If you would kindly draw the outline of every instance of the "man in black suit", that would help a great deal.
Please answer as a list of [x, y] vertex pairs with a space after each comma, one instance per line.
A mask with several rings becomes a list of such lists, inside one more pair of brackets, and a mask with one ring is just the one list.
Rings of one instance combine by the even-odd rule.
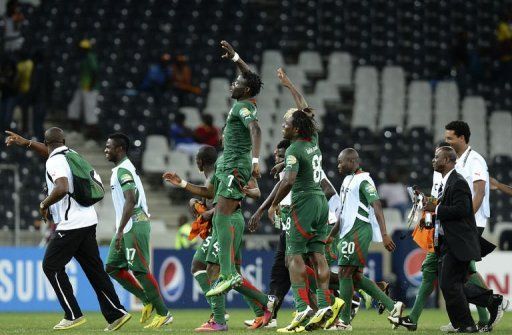
[[469, 310], [468, 302], [480, 306], [488, 308], [490, 315], [490, 320], [488, 326], [489, 330], [494, 326], [501, 315], [500, 307], [503, 297], [499, 295], [493, 295], [492, 290], [485, 289], [466, 282], [470, 260], [481, 261], [480, 241], [473, 213], [471, 191], [463, 176], [455, 171], [455, 165], [457, 157], [455, 151], [450, 147], [440, 147], [436, 151], [433, 161], [434, 170], [441, 173], [443, 177], [438, 193], [439, 202], [437, 206], [430, 204], [425, 204], [425, 210], [436, 213], [435, 236], [436, 251], [439, 256], [439, 266], [438, 270], [440, 286], [446, 302], [446, 308], [451, 322], [458, 333], [467, 333], [478, 332]]

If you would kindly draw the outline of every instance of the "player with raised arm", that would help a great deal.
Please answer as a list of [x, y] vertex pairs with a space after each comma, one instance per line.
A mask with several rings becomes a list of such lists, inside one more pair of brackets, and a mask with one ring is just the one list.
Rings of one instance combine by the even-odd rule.
[[[256, 318], [249, 328], [254, 329], [262, 327], [268, 324], [271, 319], [273, 313], [275, 302], [275, 297], [266, 295], [253, 286], [247, 279], [242, 277], [242, 284], [234, 288], [237, 292], [241, 293], [255, 314]], [[224, 156], [220, 156], [215, 163], [215, 171], [205, 186], [200, 186], [189, 183], [183, 180], [174, 172], [168, 172], [163, 175], [164, 180], [172, 184], [183, 188], [195, 195], [207, 199], [214, 199], [212, 204], [214, 207], [218, 199], [216, 189], [219, 187], [220, 181], [217, 177], [217, 171], [224, 163]], [[209, 298], [213, 309], [214, 316], [208, 322], [196, 329], [196, 331], [203, 332], [227, 330], [225, 315], [225, 295], [217, 295]], [[219, 255], [218, 232], [215, 226], [213, 226], [206, 256], [207, 265], [206, 269], [208, 277], [210, 283], [218, 282], [220, 270], [219, 261]], [[240, 206], [235, 213], [237, 219], [233, 225], [233, 263], [236, 264], [236, 270], [240, 272], [241, 254], [241, 246], [245, 225]], [[255, 178], [252, 177], [247, 184], [242, 188], [242, 192], [246, 195], [252, 198], [259, 198], [261, 195]], [[216, 210], [215, 206], [207, 216], [211, 216]]]
[[216, 190], [216, 208], [213, 220], [213, 225], [218, 234], [219, 250], [220, 274], [219, 283], [208, 292], [207, 297], [225, 293], [233, 287], [242, 285], [242, 276], [237, 272], [234, 262], [232, 228], [236, 225], [243, 224], [243, 216], [236, 214], [239, 209], [239, 203], [245, 196], [243, 189], [247, 184], [251, 176], [260, 177], [259, 159], [261, 138], [261, 131], [258, 124], [256, 103], [254, 98], [259, 92], [262, 85], [260, 77], [251, 71], [247, 65], [229, 43], [221, 40], [221, 46], [225, 52], [222, 58], [231, 59], [237, 65], [241, 73], [233, 83], [231, 87], [231, 97], [236, 100], [229, 112], [223, 134], [224, 138], [224, 164], [218, 167], [216, 174], [219, 184]]

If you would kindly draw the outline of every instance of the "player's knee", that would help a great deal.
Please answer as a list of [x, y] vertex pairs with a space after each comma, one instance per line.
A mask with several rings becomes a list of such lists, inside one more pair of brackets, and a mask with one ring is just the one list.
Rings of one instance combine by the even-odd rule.
[[202, 271], [206, 270], [207, 267], [206, 264], [203, 263], [198, 261], [193, 261], [191, 267], [191, 272], [193, 276], [197, 271]]
[[220, 272], [220, 268], [219, 265], [211, 263], [208, 263], [207, 268], [206, 267], [208, 278], [211, 280], [216, 280], [219, 276]]

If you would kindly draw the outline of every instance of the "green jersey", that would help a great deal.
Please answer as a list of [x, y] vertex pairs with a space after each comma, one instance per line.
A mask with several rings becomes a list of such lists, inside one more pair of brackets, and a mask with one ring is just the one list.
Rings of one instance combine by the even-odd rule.
[[224, 165], [224, 155], [220, 155], [217, 159], [214, 166], [215, 166], [215, 172], [211, 178], [210, 177], [209, 183], [213, 185], [215, 195], [213, 200], [213, 204], [217, 204], [217, 198], [218, 196], [217, 191], [219, 187], [220, 181], [220, 177], [219, 179], [218, 173], [223, 165]]
[[286, 164], [285, 170], [290, 171], [297, 172], [297, 176], [294, 184], [292, 188], [292, 200], [309, 195], [322, 195], [324, 194], [320, 185], [322, 178], [322, 155], [318, 146], [317, 135], [316, 135], [310, 140], [302, 139], [298, 139], [291, 143], [291, 144], [286, 151], [286, 156], [285, 160]]
[[237, 101], [231, 109], [227, 118], [226, 125], [224, 131], [224, 168], [249, 167], [251, 166], [251, 156], [252, 144], [250, 134], [248, 127], [251, 122], [257, 120], [257, 109], [255, 104], [250, 101]]

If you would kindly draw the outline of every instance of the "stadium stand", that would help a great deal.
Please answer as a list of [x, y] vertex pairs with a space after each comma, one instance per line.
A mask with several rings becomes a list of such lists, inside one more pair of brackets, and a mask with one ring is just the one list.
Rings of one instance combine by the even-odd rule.
[[[349, 145], [361, 150], [365, 168], [374, 173], [379, 183], [389, 168], [407, 165], [408, 181], [428, 189], [431, 182], [431, 149], [443, 136], [444, 124], [459, 117], [471, 123], [473, 146], [487, 158], [492, 174], [504, 182], [512, 182], [506, 167], [512, 155], [510, 144], [512, 136], [512, 87], [488, 80], [476, 80], [468, 75], [452, 75], [452, 47], [454, 35], [461, 30], [469, 32], [471, 48], [489, 50], [494, 39], [494, 29], [502, 8], [496, 1], [480, 0], [477, 4], [460, 0], [418, 3], [411, 7], [407, 1], [376, 0], [371, 2], [354, 0], [290, 1], [215, 1], [153, 0], [143, 3], [133, 0], [119, 2], [78, 0], [71, 2], [42, 2], [39, 7], [23, 6], [29, 20], [23, 31], [27, 45], [48, 51], [55, 89], [53, 100], [54, 117], [59, 120], [71, 98], [77, 71], [77, 42], [84, 37], [92, 38], [101, 66], [99, 107], [100, 125], [104, 134], [122, 130], [130, 134], [137, 143], [132, 153], [134, 163], [148, 173], [156, 173], [165, 167], [165, 155], [152, 159], [166, 150], [171, 165], [192, 178], [198, 178], [193, 162], [180, 153], [166, 149], [152, 153], [151, 136], [168, 136], [169, 126], [176, 112], [186, 108], [189, 127], [199, 122], [201, 112], [213, 113], [217, 125], [222, 125], [229, 106], [228, 87], [235, 74], [232, 65], [219, 60], [218, 40], [230, 40], [259, 71], [265, 85], [259, 99], [260, 121], [264, 132], [262, 153], [266, 158], [265, 171], [271, 166], [269, 158], [280, 136], [279, 124], [283, 112], [294, 104], [289, 95], [280, 89], [275, 73], [277, 67], [284, 66], [289, 76], [304, 89], [312, 106], [317, 108], [322, 134], [321, 142], [326, 173], [338, 186], [340, 180], [336, 167], [336, 156], [341, 149]], [[172, 90], [159, 95], [137, 91], [147, 67], [164, 51], [188, 55], [194, 81], [203, 91], [202, 95], [187, 94], [181, 98]], [[38, 215], [30, 204], [37, 204], [42, 187], [41, 166], [23, 152], [4, 148], [2, 143], [0, 150], [2, 162], [17, 162], [22, 168], [23, 191], [20, 195], [26, 207], [22, 212], [22, 227], [27, 228]], [[502, 195], [492, 194], [493, 221], [510, 220], [509, 200]], [[1, 208], [12, 208], [12, 174], [0, 171], [10, 186], [1, 192]], [[4, 210], [1, 225], [11, 230], [14, 224], [8, 210]], [[497, 70], [497, 61], [481, 58], [490, 73]], [[273, 181], [263, 180], [260, 186], [264, 195], [271, 189]], [[263, 28], [273, 25], [277, 19], [281, 23], [278, 31]], [[245, 214], [252, 212], [256, 204], [248, 204]], [[230, 21], [231, 30], [226, 29], [222, 23]], [[488, 11], [478, 11], [479, 6], [485, 6]], [[351, 99], [347, 99], [342, 90], [347, 91]]]

